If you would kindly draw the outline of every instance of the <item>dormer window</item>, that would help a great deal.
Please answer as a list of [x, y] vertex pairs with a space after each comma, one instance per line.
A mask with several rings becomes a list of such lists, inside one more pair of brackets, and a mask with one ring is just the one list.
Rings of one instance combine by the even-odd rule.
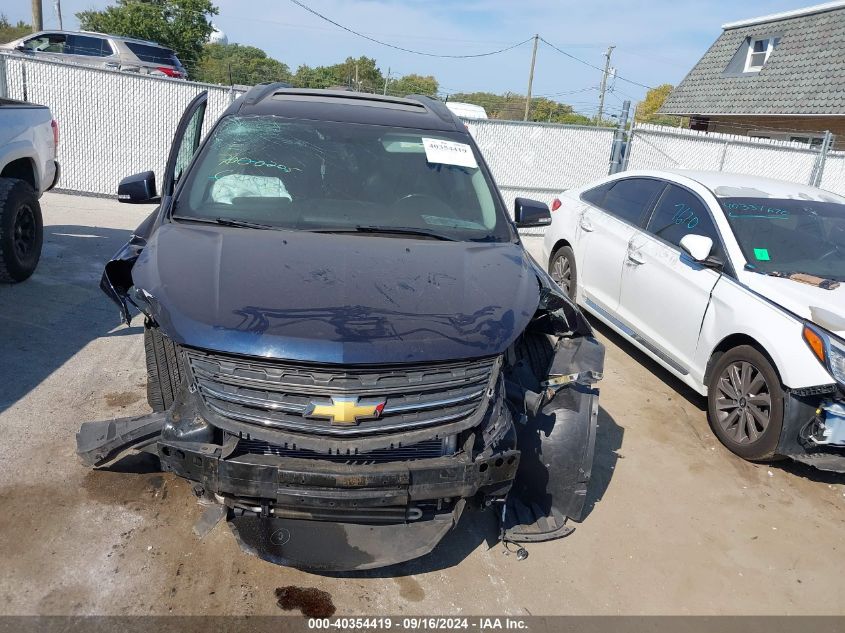
[[749, 45], [744, 72], [758, 72], [762, 69], [772, 52], [776, 43], [776, 38], [771, 38], [752, 39]]

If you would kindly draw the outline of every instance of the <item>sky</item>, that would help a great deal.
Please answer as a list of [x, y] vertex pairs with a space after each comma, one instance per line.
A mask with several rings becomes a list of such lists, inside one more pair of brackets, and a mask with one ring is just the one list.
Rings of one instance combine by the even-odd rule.
[[[611, 64], [618, 74], [605, 104], [610, 115], [619, 111], [624, 100], [641, 101], [648, 87], [666, 83], [677, 84], [719, 35], [723, 23], [809, 6], [810, 0], [781, 0], [737, 2], [733, 0], [652, 0], [648, 1], [590, 0], [576, 2], [544, 0], [302, 0], [306, 5], [339, 23], [374, 38], [408, 49], [443, 55], [475, 54], [500, 49], [539, 35], [567, 53], [597, 67], [603, 67], [606, 47], [614, 45]], [[301, 64], [326, 65], [362, 55], [375, 58], [383, 73], [435, 75], [444, 93], [484, 91], [526, 93], [531, 56], [531, 41], [502, 54], [470, 59], [444, 59], [402, 52], [362, 39], [324, 21], [288, 0], [215, 0], [221, 13], [212, 20], [232, 42], [259, 47], [294, 70]], [[601, 71], [566, 56], [541, 42], [537, 54], [533, 93], [573, 105], [575, 110], [592, 116], [596, 112]], [[77, 28], [74, 12], [109, 5], [107, 0], [61, 0], [65, 28]], [[30, 18], [30, 0], [5, 0], [1, 11], [12, 21]], [[57, 27], [53, 0], [43, 0], [45, 28]]]

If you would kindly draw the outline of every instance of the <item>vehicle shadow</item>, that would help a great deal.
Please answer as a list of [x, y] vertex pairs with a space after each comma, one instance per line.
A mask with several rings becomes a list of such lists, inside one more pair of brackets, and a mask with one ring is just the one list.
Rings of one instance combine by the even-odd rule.
[[609, 486], [615, 471], [624, 435], [624, 428], [619, 426], [608, 412], [600, 406], [599, 408], [594, 459], [591, 476], [584, 508], [582, 515], [582, 522], [586, 520], [592, 512], [596, 504], [601, 501]]
[[829, 484], [845, 484], [845, 473], [840, 473], [829, 471], [820, 470], [809, 465], [787, 459], [773, 462], [769, 465], [796, 476], [807, 479], [814, 482]]
[[105, 262], [129, 239], [131, 231], [88, 226], [66, 225], [46, 225], [44, 229], [44, 244], [39, 267], [31, 278], [19, 284], [0, 284], [0, 357], [2, 364], [0, 383], [0, 414], [19, 401], [90, 342], [101, 336], [123, 336], [139, 332], [137, 328], [117, 328], [120, 324], [118, 310], [99, 289], [99, 283]]
[[707, 401], [705, 397], [700, 395], [619, 334], [602, 322], [590, 315], [586, 315], [592, 327], [617, 347], [621, 349], [671, 389], [701, 411], [707, 411]]

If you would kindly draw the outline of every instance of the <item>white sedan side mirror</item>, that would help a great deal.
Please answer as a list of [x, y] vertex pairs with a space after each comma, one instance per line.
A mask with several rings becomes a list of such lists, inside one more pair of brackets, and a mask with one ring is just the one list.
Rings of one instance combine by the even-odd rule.
[[682, 249], [698, 262], [704, 262], [709, 256], [713, 247], [713, 241], [710, 237], [692, 234], [688, 234], [681, 239], [679, 244]]

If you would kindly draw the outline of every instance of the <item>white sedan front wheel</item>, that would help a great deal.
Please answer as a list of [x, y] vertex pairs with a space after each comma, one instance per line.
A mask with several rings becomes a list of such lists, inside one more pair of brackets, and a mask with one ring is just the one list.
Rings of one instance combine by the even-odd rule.
[[750, 346], [744, 345], [733, 348], [720, 357], [713, 368], [708, 387], [708, 418], [713, 432], [728, 449], [743, 458], [754, 461], [774, 459], [783, 424], [784, 393], [777, 374], [768, 359], [758, 350]]

